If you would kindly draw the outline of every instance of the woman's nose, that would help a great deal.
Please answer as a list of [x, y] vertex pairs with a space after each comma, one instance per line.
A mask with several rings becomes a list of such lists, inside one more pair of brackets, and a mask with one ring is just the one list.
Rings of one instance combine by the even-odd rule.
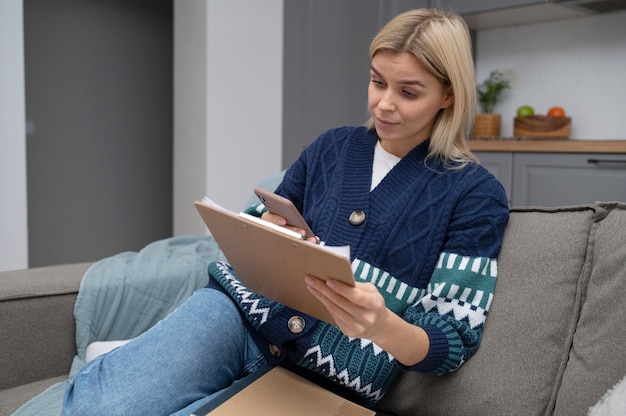
[[392, 111], [395, 110], [395, 102], [393, 96], [393, 94], [386, 92], [387, 93], [383, 94], [378, 104], [378, 107], [382, 110], [388, 111]]

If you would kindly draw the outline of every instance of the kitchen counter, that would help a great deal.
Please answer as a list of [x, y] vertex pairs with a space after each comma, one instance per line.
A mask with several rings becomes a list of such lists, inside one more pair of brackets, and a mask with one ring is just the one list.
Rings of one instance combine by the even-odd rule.
[[468, 141], [469, 148], [473, 151], [488, 152], [532, 152], [557, 153], [626, 153], [626, 140], [574, 140], [570, 139], [564, 140], [534, 139], [496, 139], [488, 140], [479, 139]]

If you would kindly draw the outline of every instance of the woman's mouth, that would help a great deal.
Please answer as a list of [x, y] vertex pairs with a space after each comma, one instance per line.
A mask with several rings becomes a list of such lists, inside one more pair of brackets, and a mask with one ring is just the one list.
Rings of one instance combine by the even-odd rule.
[[387, 127], [391, 127], [395, 125], [396, 123], [393, 122], [388, 120], [381, 119], [377, 117], [376, 118], [376, 124], [381, 127], [383, 128]]

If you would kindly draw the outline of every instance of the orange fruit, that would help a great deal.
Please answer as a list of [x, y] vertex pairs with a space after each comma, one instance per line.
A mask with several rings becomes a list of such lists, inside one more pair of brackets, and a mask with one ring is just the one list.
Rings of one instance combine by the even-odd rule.
[[552, 107], [548, 110], [547, 115], [553, 117], [563, 117], [566, 115], [565, 111], [562, 107], [554, 106], [556, 107]]

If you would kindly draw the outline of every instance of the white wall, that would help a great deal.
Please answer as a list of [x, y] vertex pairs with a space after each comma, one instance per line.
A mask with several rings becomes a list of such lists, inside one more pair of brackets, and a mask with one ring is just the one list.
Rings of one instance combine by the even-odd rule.
[[26, 268], [28, 264], [28, 251], [26, 173], [25, 108], [24, 77], [23, 30], [23, 15], [22, 0], [1, 0], [0, 5], [0, 55], [2, 64], [0, 66], [0, 127], [0, 188], [0, 255], [0, 271], [20, 269]]
[[282, 154], [283, 16], [283, 0], [208, 0], [207, 89], [207, 166], [206, 193], [225, 207], [239, 211], [252, 194], [254, 185], [264, 177], [276, 173], [280, 170]]
[[501, 103], [496, 106], [495, 112], [502, 114], [502, 136], [509, 136], [513, 134], [512, 122], [517, 108], [524, 104], [531, 105], [537, 113], [545, 114], [551, 106], [562, 106], [572, 118], [571, 139], [626, 139], [626, 118], [624, 114], [626, 91], [626, 12], [589, 16], [580, 18], [506, 28], [478, 31], [476, 46], [477, 79], [481, 83], [493, 69], [511, 69], [514, 74], [514, 87], [504, 95]]
[[206, 132], [207, 124], [206, 119], [207, 97], [206, 89], [207, 79], [206, 71], [207, 61], [207, 0], [174, 0], [174, 123], [173, 165], [173, 231], [174, 235], [193, 234], [201, 234], [203, 223], [193, 207], [192, 202], [202, 197], [206, 188], [206, 157], [207, 137]]
[[174, 235], [203, 233], [205, 229], [192, 203], [206, 195], [225, 207], [238, 212], [252, 194], [253, 187], [261, 179], [279, 171], [281, 166], [282, 132], [283, 0], [175, 0], [175, 62], [174, 181]]

